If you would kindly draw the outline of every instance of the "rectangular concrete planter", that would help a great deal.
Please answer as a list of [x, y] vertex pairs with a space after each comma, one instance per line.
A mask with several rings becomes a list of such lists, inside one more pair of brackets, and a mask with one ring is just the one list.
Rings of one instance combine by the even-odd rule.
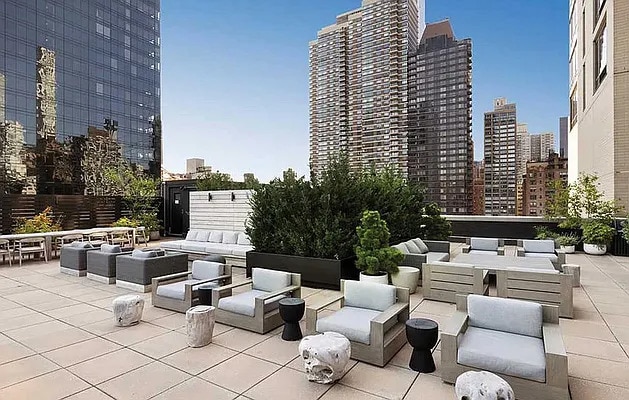
[[280, 271], [296, 273], [301, 274], [302, 285], [307, 287], [340, 290], [340, 279], [358, 280], [358, 271], [355, 267], [355, 257], [351, 257], [339, 260], [331, 259], [314, 258], [280, 254], [262, 253], [260, 252], [250, 251], [246, 253], [246, 275], [250, 277], [252, 268], [257, 267]]

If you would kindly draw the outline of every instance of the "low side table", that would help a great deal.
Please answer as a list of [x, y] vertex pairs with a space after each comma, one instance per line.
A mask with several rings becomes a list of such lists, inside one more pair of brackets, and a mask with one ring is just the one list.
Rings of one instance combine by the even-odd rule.
[[413, 352], [408, 366], [414, 371], [426, 373], [433, 373], [436, 369], [431, 350], [436, 344], [438, 339], [438, 324], [433, 320], [421, 318], [414, 318], [406, 321], [406, 334], [408, 342], [413, 348]]
[[197, 287], [198, 297], [198, 304], [200, 305], [204, 305], [208, 306], [212, 305], [212, 289], [218, 287], [215, 285], [200, 285]]
[[302, 340], [302, 334], [299, 322], [303, 316], [305, 311], [305, 301], [300, 298], [286, 298], [279, 301], [279, 312], [281, 317], [285, 323], [282, 334], [282, 339], [288, 341]]

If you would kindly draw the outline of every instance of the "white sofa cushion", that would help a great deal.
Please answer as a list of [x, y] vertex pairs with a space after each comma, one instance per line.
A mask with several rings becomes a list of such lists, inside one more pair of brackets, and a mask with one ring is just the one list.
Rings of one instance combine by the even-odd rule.
[[237, 244], [242, 245], [246, 245], [250, 246], [251, 244], [250, 240], [246, 233], [244, 232], [239, 232], [238, 235]]
[[426, 253], [430, 251], [428, 247], [421, 238], [414, 238], [416, 239], [412, 239], [411, 241], [418, 246], [422, 254]]
[[543, 340], [539, 338], [473, 327], [469, 327], [462, 336], [458, 347], [457, 362], [460, 364], [484, 370], [541, 382], [545, 382], [545, 357]]
[[237, 242], [238, 236], [238, 232], [226, 231], [223, 234], [222, 239], [222, 243], [227, 244], [236, 244]]
[[404, 254], [412, 254], [405, 243], [400, 243], [393, 246], [392, 247], [396, 248], [402, 252]]
[[200, 253], [205, 252], [205, 247], [206, 243], [194, 241], [187, 241], [181, 245], [181, 250], [196, 252]]
[[187, 234], [185, 240], [192, 241], [194, 241], [196, 238], [200, 230], [196, 229], [190, 229]]
[[469, 295], [467, 299], [469, 322], [469, 326], [512, 333], [520, 335], [542, 338], [542, 331], [543, 317], [541, 304], [526, 301], [477, 295]]
[[211, 243], [207, 242], [209, 243], [205, 243], [204, 250], [205, 252], [209, 253], [225, 255], [230, 255], [232, 254], [232, 250], [228, 247], [230, 245], [226, 245], [222, 243]]
[[211, 231], [209, 237], [208, 241], [214, 243], [222, 243], [223, 232], [221, 231]]
[[558, 257], [556, 254], [552, 253], [527, 253], [529, 252], [525, 253], [525, 257], [538, 258], [546, 258], [550, 260], [551, 262], [555, 263], [558, 261]]
[[470, 243], [471, 249], [477, 250], [490, 251], [497, 251], [499, 246], [499, 240], [491, 238], [476, 238], [474, 237], [470, 239]]
[[259, 268], [252, 268], [252, 289], [268, 292], [273, 292], [284, 288], [290, 286], [292, 281], [291, 274], [286, 272], [272, 270]]
[[523, 240], [523, 246], [525, 253], [555, 253], [555, 242], [552, 240]]
[[406, 241], [408, 242], [404, 242], [404, 243], [408, 249], [411, 254], [422, 254], [422, 253], [419, 247], [412, 241]]
[[379, 315], [379, 311], [372, 310], [361, 308], [348, 307], [346, 306], [329, 316], [318, 319], [316, 323], [316, 331], [321, 333], [328, 332], [336, 332], [342, 334], [351, 341], [358, 342], [366, 344], [370, 344], [370, 329], [371, 321]]
[[377, 283], [347, 280], [344, 283], [344, 291], [345, 305], [349, 307], [354, 307], [380, 311], [384, 311], [396, 303], [396, 287]]
[[[224, 310], [239, 314], [253, 317], [255, 314], [255, 297], [264, 296], [268, 294], [268, 292], [254, 289], [250, 291], [219, 299], [218, 308]], [[279, 295], [265, 301], [264, 306], [264, 313], [277, 309], [279, 305], [278, 303], [280, 299], [287, 297], [284, 295]]]
[[426, 258], [426, 262], [444, 261], [448, 261], [449, 259], [449, 253], [431, 252], [427, 252], [429, 253], [425, 253]]
[[498, 252], [497, 251], [481, 250], [473, 249], [469, 251], [469, 254], [474, 254], [491, 255], [497, 255]]
[[194, 240], [194, 241], [201, 242], [207, 242], [210, 234], [210, 231], [206, 230], [200, 230]]
[[247, 245], [234, 245], [233, 250], [232, 248], [232, 253], [234, 256], [245, 257], [247, 252], [253, 250], [253, 246]]
[[174, 241], [167, 241], [159, 244], [164, 248], [167, 249], [177, 250], [181, 249], [182, 244], [186, 241], [184, 240], [176, 240]]
[[224, 264], [208, 261], [196, 260], [192, 262], [192, 269], [191, 273], [193, 279], [202, 280], [208, 279], [215, 278], [224, 274]]

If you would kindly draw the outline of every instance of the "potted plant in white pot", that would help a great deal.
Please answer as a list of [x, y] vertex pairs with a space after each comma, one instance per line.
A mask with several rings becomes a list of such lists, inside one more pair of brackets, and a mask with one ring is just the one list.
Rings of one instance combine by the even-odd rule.
[[596, 255], [604, 255], [607, 250], [607, 246], [612, 241], [615, 234], [615, 229], [605, 222], [598, 220], [591, 220], [583, 223], [583, 232], [584, 250], [587, 254]]
[[398, 264], [403, 258], [403, 254], [397, 249], [389, 246], [390, 233], [387, 226], [386, 221], [382, 220], [378, 211], [364, 211], [362, 216], [360, 225], [356, 229], [359, 240], [359, 244], [355, 249], [357, 259], [356, 266], [360, 271], [360, 280], [386, 284], [389, 284], [389, 275], [398, 272]]
[[580, 239], [579, 237], [573, 234], [567, 234], [565, 235], [558, 236], [555, 240], [560, 247], [561, 251], [567, 254], [571, 254], [575, 253], [576, 245], [579, 243]]

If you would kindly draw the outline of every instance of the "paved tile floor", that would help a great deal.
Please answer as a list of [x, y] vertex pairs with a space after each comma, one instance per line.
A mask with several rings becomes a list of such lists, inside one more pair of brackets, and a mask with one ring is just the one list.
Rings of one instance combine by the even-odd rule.
[[[434, 374], [418, 374], [408, 369], [409, 346], [404, 347], [384, 369], [353, 361], [343, 379], [335, 385], [319, 385], [305, 380], [302, 361], [296, 356], [298, 343], [284, 342], [279, 338], [280, 329], [261, 335], [217, 324], [212, 345], [198, 349], [186, 347], [185, 315], [152, 307], [148, 294], [142, 323], [134, 327], [117, 328], [112, 323], [111, 304], [113, 298], [128, 291], [88, 280], [60, 274], [58, 262], [32, 262], [20, 267], [0, 266], [0, 399], [183, 399], [187, 398], [230, 399], [454, 399], [453, 386], [442, 383], [439, 376], [440, 345], [434, 351], [438, 369]], [[580, 254], [568, 256], [568, 261], [582, 265], [582, 287], [574, 290], [576, 319], [561, 319], [561, 326], [569, 356], [570, 385], [573, 399], [629, 398], [629, 258], [593, 257]], [[441, 323], [455, 310], [453, 305], [423, 300], [421, 290], [411, 298], [412, 317], [429, 317]], [[335, 292], [304, 288], [303, 293], [307, 304], [317, 304]], [[244, 278], [242, 270], [236, 270], [235, 282]]]

